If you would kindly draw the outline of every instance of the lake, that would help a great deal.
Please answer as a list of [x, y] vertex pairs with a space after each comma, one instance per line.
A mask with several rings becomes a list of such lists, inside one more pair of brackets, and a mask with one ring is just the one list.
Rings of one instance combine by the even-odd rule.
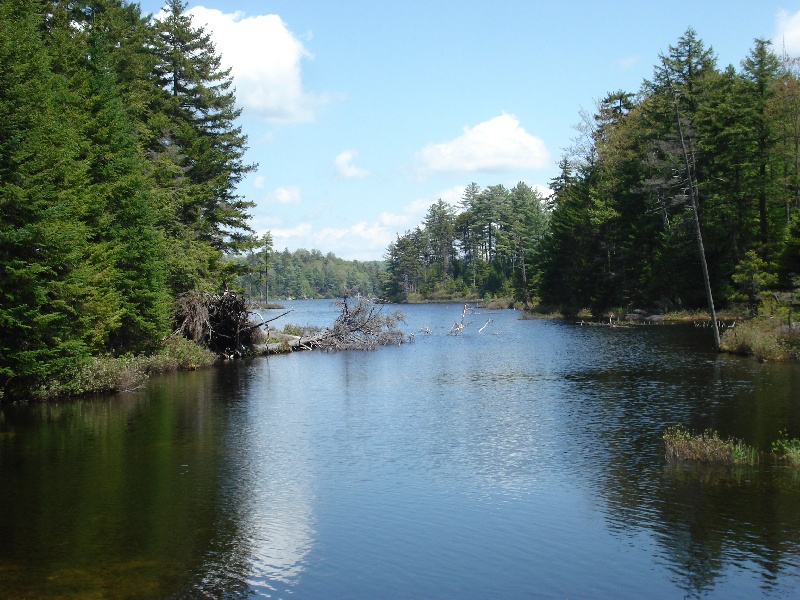
[[[682, 423], [695, 430], [711, 427], [767, 451], [781, 429], [800, 438], [800, 365], [775, 364], [713, 353], [710, 330], [684, 325], [605, 327], [555, 320], [519, 320], [520, 312], [475, 310], [460, 336], [446, 333], [461, 318], [462, 304], [402, 306], [413, 342], [369, 352], [305, 352], [233, 362], [211, 370], [157, 376], [138, 392], [42, 405], [0, 407], [0, 596], [7, 598], [475, 598], [787, 598], [800, 596], [800, 472], [765, 459], [756, 467], [668, 466], [660, 437], [667, 426]], [[330, 301], [286, 302], [293, 312], [275, 323], [330, 325], [337, 314]]]

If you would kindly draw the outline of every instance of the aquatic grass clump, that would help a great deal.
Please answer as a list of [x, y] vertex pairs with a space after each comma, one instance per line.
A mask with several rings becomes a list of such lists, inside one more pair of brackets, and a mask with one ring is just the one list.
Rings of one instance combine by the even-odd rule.
[[779, 433], [780, 438], [772, 443], [772, 451], [778, 459], [786, 462], [790, 465], [796, 467], [800, 467], [800, 439], [796, 438], [789, 438], [787, 432], [784, 430]]
[[694, 434], [682, 425], [666, 428], [663, 437], [667, 461], [671, 463], [687, 461], [707, 463], [714, 463], [744, 465], [751, 465], [758, 462], [758, 453], [756, 449], [737, 439], [722, 439], [716, 431], [709, 429], [700, 434]]
[[792, 336], [782, 330], [780, 320], [767, 317], [759, 317], [739, 322], [736, 326], [725, 331], [721, 339], [721, 349], [727, 352], [754, 356], [760, 359], [776, 361], [783, 361], [800, 358], [800, 354], [792, 343]]

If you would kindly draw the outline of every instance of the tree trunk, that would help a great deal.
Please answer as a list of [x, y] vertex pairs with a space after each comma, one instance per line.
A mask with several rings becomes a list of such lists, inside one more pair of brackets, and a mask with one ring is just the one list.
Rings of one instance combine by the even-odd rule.
[[715, 351], [720, 352], [720, 340], [718, 323], [716, 315], [702, 236], [697, 205], [696, 194], [689, 155], [683, 133], [677, 99], [671, 80], [666, 62], [664, 60], [664, 67], [673, 97], [677, 129], [681, 145], [687, 177], [696, 235], [709, 311], [712, 323]]

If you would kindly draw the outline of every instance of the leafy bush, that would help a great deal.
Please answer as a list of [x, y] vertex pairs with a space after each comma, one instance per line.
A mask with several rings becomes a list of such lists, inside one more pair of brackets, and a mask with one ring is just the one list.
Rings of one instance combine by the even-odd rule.
[[31, 392], [32, 399], [43, 400], [59, 397], [135, 390], [145, 384], [150, 373], [171, 371], [180, 369], [191, 370], [208, 367], [216, 360], [216, 355], [207, 349], [181, 336], [174, 336], [167, 339], [153, 355], [98, 356], [90, 358], [62, 372], [56, 377]]
[[215, 354], [206, 348], [181, 336], [172, 336], [165, 341], [157, 353], [145, 359], [148, 372], [162, 372], [179, 369], [194, 370], [211, 366], [217, 358]]

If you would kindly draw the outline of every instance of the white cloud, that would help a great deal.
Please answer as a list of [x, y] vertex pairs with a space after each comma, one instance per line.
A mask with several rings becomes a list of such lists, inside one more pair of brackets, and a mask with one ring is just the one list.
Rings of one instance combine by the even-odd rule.
[[539, 193], [542, 198], [547, 198], [553, 194], [553, 190], [545, 185], [539, 184], [533, 184], [529, 187], [531, 187]]
[[292, 228], [271, 230], [275, 248], [287, 247], [293, 249], [301, 248], [312, 249], [318, 249], [325, 252], [332, 252], [339, 257], [350, 260], [372, 260], [382, 256], [394, 236], [382, 223], [368, 223], [363, 221], [346, 228], [339, 228], [327, 227], [320, 230], [315, 230], [312, 224], [307, 222], [300, 223]]
[[543, 141], [525, 131], [515, 116], [504, 113], [498, 116], [474, 126], [466, 126], [462, 135], [449, 142], [428, 145], [415, 154], [416, 173], [423, 177], [432, 174], [444, 173], [455, 174], [477, 172], [496, 172], [520, 169], [534, 169], [550, 166], [550, 155]]
[[301, 74], [301, 60], [312, 57], [302, 43], [288, 28], [279, 16], [272, 14], [247, 17], [241, 11], [227, 13], [197, 5], [186, 12], [193, 17], [193, 27], [205, 26], [213, 41], [225, 67], [231, 67], [238, 103], [249, 113], [255, 114], [274, 122], [312, 122], [316, 110], [329, 102], [329, 96], [311, 93], [304, 89]]
[[329, 242], [338, 242], [342, 240], [346, 240], [355, 246], [365, 246], [369, 248], [380, 248], [385, 249], [391, 241], [392, 237], [389, 231], [383, 226], [377, 223], [369, 224], [363, 221], [345, 229], [327, 228], [323, 229], [316, 238], [322, 243]]
[[379, 215], [379, 222], [384, 225], [392, 227], [398, 231], [408, 229], [420, 223], [428, 208], [434, 202], [429, 199], [419, 199], [410, 203], [403, 207], [400, 213], [394, 213], [384, 212]]
[[262, 176], [263, 175], [259, 175], [254, 178], [253, 185], [254, 189], [262, 190], [266, 189], [266, 177]]
[[458, 185], [441, 192], [438, 197], [449, 204], [455, 207], [458, 207], [463, 198], [464, 192], [466, 190], [466, 186], [462, 185]]
[[299, 238], [305, 238], [312, 232], [312, 225], [306, 222], [302, 222], [292, 228], [284, 229], [274, 229], [270, 231], [275, 241], [274, 245], [276, 248], [281, 246], [282, 244], [277, 243], [278, 240], [293, 240]]
[[[285, 187], [279, 187], [275, 189], [267, 195], [266, 200], [268, 203], [289, 204], [301, 204], [302, 190], [297, 186], [287, 186]], [[255, 183], [256, 187], [258, 187], [257, 182]]]
[[358, 152], [351, 150], [345, 150], [335, 157], [335, 164], [338, 175], [344, 178], [363, 178], [369, 175], [368, 171], [355, 165], [353, 161]]
[[800, 12], [792, 14], [785, 10], [780, 10], [777, 15], [776, 22], [776, 33], [773, 39], [774, 49], [779, 53], [784, 50], [791, 56], [796, 56], [800, 55]]
[[631, 55], [633, 56], [624, 57], [613, 62], [614, 66], [618, 67], [624, 70], [630, 69], [640, 63], [643, 58], [639, 55]]
[[422, 223], [431, 205], [432, 205], [440, 199], [457, 208], [462, 198], [465, 186], [459, 185], [444, 190], [437, 194], [432, 198], [417, 199], [403, 207], [400, 213], [394, 213], [384, 212], [379, 215], [379, 222], [384, 225], [392, 228], [397, 232], [408, 230]]

